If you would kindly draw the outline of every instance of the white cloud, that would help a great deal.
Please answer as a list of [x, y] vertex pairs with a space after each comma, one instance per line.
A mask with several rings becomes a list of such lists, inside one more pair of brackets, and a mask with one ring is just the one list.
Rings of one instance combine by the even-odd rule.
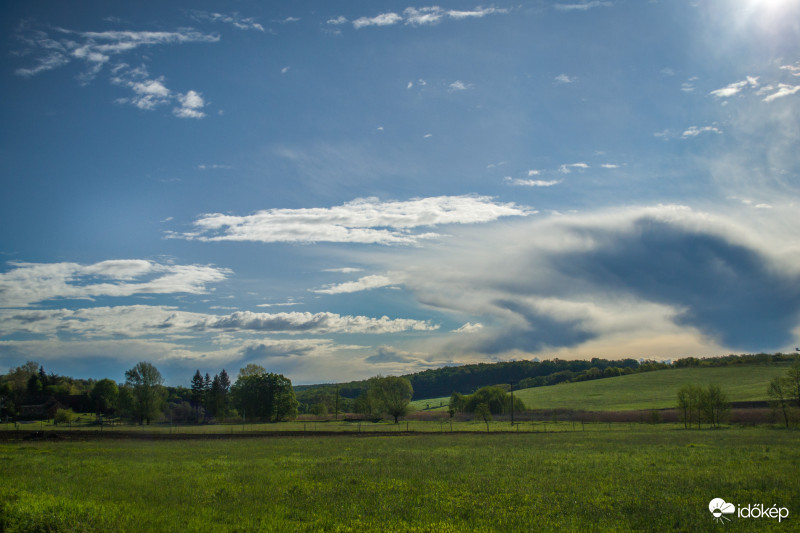
[[193, 14], [194, 18], [198, 20], [204, 20], [229, 24], [241, 30], [256, 30], [261, 32], [265, 32], [264, 27], [259, 23], [257, 23], [253, 17], [243, 17], [237, 13], [228, 14], [212, 13], [201, 11], [195, 11]]
[[326, 24], [331, 25], [340, 25], [345, 24], [349, 21], [348, 20], [347, 18], [343, 16], [339, 16], [339, 17], [327, 20]]
[[575, 77], [571, 77], [563, 73], [555, 77], [555, 82], [559, 84], [566, 84], [573, 83], [578, 79]]
[[558, 3], [554, 5], [555, 9], [563, 11], [586, 11], [594, 8], [601, 7], [609, 7], [613, 5], [613, 2], [603, 1], [593, 0], [593, 1], [577, 3], [578, 4], [566, 4]]
[[506, 177], [505, 180], [506, 182], [516, 186], [544, 187], [550, 187], [561, 183], [561, 180], [545, 180], [523, 179], [515, 179], [511, 177]]
[[505, 14], [509, 13], [509, 9], [505, 9], [490, 7], [476, 7], [474, 10], [465, 11], [451, 10], [447, 11], [447, 16], [457, 20], [468, 18], [481, 18], [488, 15], [495, 14]]
[[482, 330], [485, 327], [480, 323], [474, 323], [468, 322], [456, 329], [452, 331], [455, 333], [474, 333]]
[[324, 272], [345, 273], [345, 274], [350, 273], [360, 272], [364, 270], [362, 268], [348, 267], [341, 267], [343, 268], [338, 268], [326, 269], [322, 271]]
[[323, 294], [341, 294], [358, 292], [390, 286], [395, 283], [390, 277], [381, 275], [371, 275], [360, 278], [356, 281], [331, 285], [320, 289], [316, 289], [311, 292]]
[[770, 102], [776, 99], [795, 94], [800, 91], [800, 85], [791, 85], [780, 83], [782, 84], [778, 84], [777, 88], [770, 88], [776, 91], [763, 99], [764, 102]]
[[194, 118], [198, 119], [206, 116], [202, 109], [205, 105], [205, 102], [201, 95], [195, 91], [191, 90], [184, 94], [180, 94], [177, 96], [180, 106], [173, 109], [173, 114], [180, 118]]
[[591, 168], [587, 163], [583, 162], [577, 162], [579, 163], [566, 164], [562, 164], [559, 168], [558, 172], [563, 174], [567, 174], [571, 173], [573, 169], [584, 170]]
[[[461, 20], [472, 18], [480, 18], [494, 14], [507, 14], [510, 10], [491, 7], [477, 7], [471, 10], [446, 10], [438, 6], [431, 6], [427, 7], [409, 7], [404, 10], [402, 15], [393, 12], [385, 13], [372, 17], [361, 17], [353, 21], [353, 25], [356, 29], [369, 26], [388, 26], [403, 22], [407, 25], [414, 26], [429, 26], [436, 25], [444, 19]], [[348, 21], [343, 17], [327, 20], [328, 24], [342, 24]]]
[[415, 8], [411, 7], [404, 9], [405, 23], [416, 26], [421, 25], [430, 25], [437, 24], [445, 15], [445, 11], [436, 5], [431, 7]]
[[800, 76], [800, 62], [799, 62], [792, 65], [784, 65], [779, 68], [782, 70], [787, 70], [793, 76]]
[[607, 169], [614, 169], [619, 168], [619, 165], [606, 163], [607, 164], [601, 164], [601, 167]]
[[360, 334], [379, 334], [398, 333], [411, 330], [418, 331], [431, 331], [439, 328], [429, 322], [409, 319], [391, 319], [386, 316], [375, 318], [363, 316], [345, 316], [328, 312], [313, 313], [303, 312], [281, 313], [255, 313], [248, 311], [239, 311], [226, 316], [210, 317], [192, 327], [199, 329], [220, 329], [236, 331], [246, 330], [263, 332], [296, 334], [303, 333], [326, 334], [337, 333]]
[[462, 91], [470, 89], [473, 85], [465, 83], [459, 80], [456, 80], [449, 85], [449, 89], [451, 92], [456, 91]]
[[168, 294], [179, 293], [202, 294], [207, 292], [207, 285], [225, 280], [231, 272], [227, 269], [200, 265], [166, 265], [144, 260], [113, 260], [83, 266], [76, 263], [10, 263], [12, 269], [0, 275], [0, 304], [4, 307], [24, 307], [35, 303], [58, 299], [90, 299], [102, 296], [127, 296], [147, 294]]
[[375, 198], [360, 199], [332, 208], [278, 209], [264, 210], [248, 216], [223, 215], [218, 213], [203, 215], [193, 223], [197, 231], [183, 234], [167, 233], [168, 237], [213, 241], [293, 242], [304, 243], [318, 242], [392, 244], [416, 244], [422, 240], [440, 237], [437, 233], [422, 233], [412, 231], [418, 228], [449, 224], [469, 224], [489, 222], [508, 216], [525, 216], [531, 213], [530, 209], [511, 203], [497, 203], [491, 197], [469, 196], [443, 196], [402, 201], [382, 202]]
[[[106, 65], [111, 64], [111, 57], [127, 54], [143, 47], [204, 42], [208, 43], [219, 42], [219, 36], [188, 29], [172, 32], [130, 31], [81, 32], [60, 28], [52, 31], [52, 36], [42, 31], [36, 30], [19, 38], [28, 46], [23, 55], [36, 54], [36, 66], [17, 69], [17, 75], [32, 76], [67, 64], [74, 60], [82, 62], [87, 68], [78, 78], [84, 83], [92, 80]], [[110, 80], [112, 84], [129, 88], [133, 93], [132, 97], [116, 99], [117, 103], [129, 103], [143, 110], [153, 110], [160, 106], [185, 99], [189, 105], [182, 105], [174, 110], [175, 116], [186, 118], [201, 118], [206, 115], [200, 111], [202, 100], [197, 92], [174, 93], [166, 86], [164, 76], [151, 77], [144, 67], [133, 68], [121, 61], [113, 63]]]
[[314, 335], [327, 334], [394, 334], [409, 331], [433, 331], [439, 328], [427, 321], [343, 315], [327, 312], [314, 313], [302, 312], [276, 313], [259, 313], [247, 311], [238, 311], [225, 315], [189, 312], [170, 306], [131, 305], [132, 306], [99, 307], [80, 309], [0, 309], [0, 332], [3, 336], [19, 333], [48, 337], [74, 338], [135, 338], [155, 336], [176, 339], [191, 339], [213, 332], [223, 331], [240, 334], [252, 332], [295, 335], [302, 334]]
[[683, 138], [697, 137], [700, 134], [709, 132], [711, 133], [722, 134], [721, 130], [714, 126], [706, 126], [702, 127], [692, 126], [683, 132], [682, 137]]
[[362, 17], [353, 21], [353, 26], [357, 29], [372, 26], [384, 26], [393, 25], [403, 21], [403, 17], [395, 13], [392, 12], [388, 13], [383, 13], [371, 18], [367, 17]]
[[729, 84], [728, 86], [710, 92], [710, 94], [718, 98], [727, 98], [737, 94], [747, 87], [758, 87], [758, 77], [752, 77], [748, 76], [745, 80]]

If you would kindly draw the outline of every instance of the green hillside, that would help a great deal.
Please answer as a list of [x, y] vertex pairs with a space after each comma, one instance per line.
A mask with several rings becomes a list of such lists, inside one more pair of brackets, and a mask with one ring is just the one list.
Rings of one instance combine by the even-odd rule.
[[[685, 384], [706, 385], [712, 383], [719, 385], [728, 395], [731, 401], [767, 400], [766, 392], [769, 381], [774, 377], [785, 374], [789, 363], [768, 365], [742, 365], [719, 367], [680, 368], [641, 373], [603, 379], [524, 389], [515, 392], [515, 396], [521, 398], [529, 409], [570, 409], [594, 411], [630, 410], [674, 407], [678, 389]], [[437, 398], [413, 402], [415, 409], [424, 409], [427, 405], [438, 406], [441, 400], [446, 404], [450, 398]]]

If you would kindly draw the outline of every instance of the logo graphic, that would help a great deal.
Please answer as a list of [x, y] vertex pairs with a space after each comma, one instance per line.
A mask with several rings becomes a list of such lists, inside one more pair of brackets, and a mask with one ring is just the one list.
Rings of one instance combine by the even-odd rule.
[[722, 523], [724, 521], [730, 521], [730, 518], [723, 516], [735, 513], [736, 509], [732, 503], [728, 503], [720, 498], [713, 498], [709, 504], [709, 511], [712, 513], [714, 521]]

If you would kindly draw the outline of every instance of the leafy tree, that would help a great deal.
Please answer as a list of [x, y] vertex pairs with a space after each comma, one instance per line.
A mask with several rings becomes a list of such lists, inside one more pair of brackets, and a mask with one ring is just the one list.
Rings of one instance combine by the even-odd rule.
[[141, 424], [145, 422], [149, 425], [151, 420], [161, 412], [166, 396], [166, 392], [163, 386], [163, 378], [155, 366], [147, 362], [140, 362], [133, 368], [125, 372], [126, 384], [132, 388], [133, 403], [132, 408], [134, 416], [138, 417]]
[[374, 394], [369, 390], [365, 390], [356, 398], [355, 405], [355, 409], [357, 413], [371, 417], [377, 415], [381, 408], [377, 405], [377, 401]]
[[696, 422], [699, 428], [700, 418], [700, 412], [699, 410], [701, 389], [695, 385], [688, 384], [681, 387], [677, 394], [677, 406], [681, 420], [684, 424], [685, 428], [691, 428], [692, 424]]
[[800, 362], [796, 362], [793, 366], [789, 368], [784, 379], [784, 386], [788, 391], [788, 397], [791, 398], [796, 407], [800, 408]]
[[486, 424], [487, 429], [487, 433], [490, 431], [489, 427], [489, 423], [492, 419], [492, 414], [488, 403], [483, 402], [476, 405], [474, 410], [475, 416], [483, 420]]
[[[501, 386], [494, 385], [481, 388], [473, 394], [466, 397], [464, 407], [464, 411], [469, 412], [474, 412], [478, 405], [485, 402], [489, 408], [491, 413], [497, 415], [511, 412], [511, 395]], [[520, 411], [525, 410], [525, 405], [518, 397], [514, 397], [514, 411]]]
[[111, 379], [105, 378], [95, 383], [90, 395], [95, 407], [97, 413], [104, 414], [109, 414], [116, 407], [119, 394], [119, 390], [117, 384]]
[[371, 380], [370, 390], [373, 394], [382, 411], [394, 417], [395, 423], [398, 423], [399, 417], [403, 416], [408, 412], [410, 401], [413, 395], [413, 389], [411, 383], [406, 378], [395, 376], [388, 376], [384, 377], [378, 376]]
[[449, 404], [449, 410], [451, 413], [451, 418], [454, 413], [463, 412], [466, 404], [466, 400], [465, 396], [458, 392], [453, 392], [450, 397]]
[[264, 372], [253, 374], [243, 375], [240, 371], [240, 376], [231, 388], [231, 394], [234, 406], [242, 415], [252, 419], [262, 419], [274, 422], [295, 418], [297, 414], [297, 403], [291, 381], [283, 375]]
[[249, 363], [244, 367], [240, 369], [238, 375], [237, 379], [253, 375], [260, 375], [266, 373], [266, 370], [261, 366], [253, 363]]
[[719, 427], [723, 421], [725, 421], [730, 410], [729, 401], [727, 394], [723, 392], [719, 386], [711, 383], [706, 389], [701, 391], [700, 402], [700, 407], [701, 413], [706, 422], [713, 427]]
[[699, 428], [702, 422], [706, 422], [713, 427], [718, 427], [726, 419], [730, 409], [728, 397], [718, 385], [711, 384], [705, 389], [699, 386], [686, 384], [678, 391], [677, 400], [677, 407], [685, 427], [690, 428], [696, 422]]
[[788, 395], [785, 378], [775, 377], [771, 381], [768, 387], [767, 392], [773, 411], [781, 414], [786, 427], [788, 428], [790, 420], [789, 414], [790, 404], [790, 399]]
[[58, 409], [55, 414], [54, 419], [54, 424], [64, 423], [69, 425], [75, 420], [76, 416], [74, 412], [70, 409]]

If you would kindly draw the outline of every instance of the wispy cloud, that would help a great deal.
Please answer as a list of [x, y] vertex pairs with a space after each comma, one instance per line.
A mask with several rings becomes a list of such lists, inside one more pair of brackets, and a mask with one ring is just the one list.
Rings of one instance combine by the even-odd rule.
[[202, 294], [208, 292], [207, 285], [223, 281], [231, 274], [230, 270], [213, 266], [160, 264], [147, 260], [110, 260], [88, 265], [73, 263], [11, 263], [11, 270], [0, 274], [0, 307], [25, 307], [35, 303], [59, 299], [90, 299], [103, 296], [116, 297], [149, 294], [170, 294], [181, 293]]
[[781, 98], [795, 94], [800, 92], [800, 85], [793, 85], [785, 84], [781, 83], [776, 86], [768, 86], [763, 89], [770, 91], [775, 91], [763, 98], [763, 102], [770, 102], [775, 100]]
[[390, 286], [396, 283], [389, 276], [379, 275], [365, 276], [355, 281], [330, 285], [320, 289], [316, 289], [311, 292], [323, 294], [341, 294], [352, 293]]
[[243, 17], [238, 13], [225, 14], [202, 11], [194, 11], [191, 16], [199, 21], [207, 21], [228, 24], [242, 30], [256, 30], [261, 32], [265, 32], [265, 28], [252, 17]]
[[508, 216], [525, 216], [531, 213], [530, 209], [511, 203], [497, 203], [491, 197], [472, 196], [443, 196], [400, 201], [383, 202], [375, 198], [359, 199], [336, 207], [297, 209], [272, 209], [245, 216], [226, 215], [218, 213], [203, 215], [193, 223], [197, 231], [183, 234], [169, 233], [167, 237], [212, 241], [296, 242], [300, 243], [323, 242], [384, 244], [418, 244], [421, 240], [439, 237], [438, 233], [414, 231], [419, 228], [450, 224], [469, 224], [489, 222]]
[[594, 1], [583, 2], [570, 4], [558, 3], [554, 5], [555, 9], [563, 11], [588, 11], [588, 10], [600, 7], [609, 7], [613, 5], [613, 2], [593, 0]]
[[403, 21], [403, 17], [396, 13], [391, 12], [377, 15], [373, 17], [361, 17], [353, 21], [353, 26], [357, 29], [372, 26], [387, 26], [399, 23]]
[[728, 98], [736, 95], [742, 91], [745, 87], [758, 87], [758, 77], [752, 77], [748, 76], [747, 79], [738, 82], [732, 83], [727, 86], [710, 92], [710, 94], [718, 98]]
[[562, 164], [557, 171], [563, 174], [568, 174], [575, 170], [585, 170], [591, 168], [588, 164], [584, 162], [580, 162], [576, 163], [568, 164]]
[[506, 177], [504, 181], [512, 185], [518, 186], [539, 187], [550, 187], [561, 183], [561, 180], [546, 180], [524, 179], [519, 179], [510, 177]]
[[460, 80], [457, 80], [451, 83], [450, 83], [448, 87], [451, 92], [462, 91], [468, 90], [472, 88], [472, 85], [464, 82]]
[[568, 84], [573, 83], [578, 79], [575, 77], [571, 77], [563, 73], [555, 77], [555, 82], [558, 84]]
[[110, 83], [128, 88], [134, 93], [131, 97], [118, 99], [117, 103], [129, 103], [143, 110], [152, 110], [162, 105], [173, 103], [178, 104], [173, 111], [174, 115], [181, 118], [203, 118], [206, 114], [201, 110], [206, 104], [198, 91], [190, 90], [184, 93], [174, 92], [166, 87], [164, 76], [151, 77], [144, 67], [132, 68], [123, 61], [111, 59], [132, 53], [139, 48], [191, 43], [212, 43], [220, 40], [219, 35], [203, 33], [192, 29], [171, 32], [161, 31], [121, 31], [83, 32], [60, 28], [48, 32], [24, 28], [17, 34], [24, 47], [18, 55], [35, 57], [35, 65], [17, 69], [16, 74], [30, 78], [52, 69], [63, 67], [73, 61], [81, 63], [85, 68], [78, 78], [85, 82], [93, 80], [106, 66], [110, 65]]
[[[400, 14], [393, 12], [382, 13], [373, 17], [361, 17], [351, 22], [356, 29], [372, 26], [388, 26], [402, 23], [412, 26], [430, 26], [438, 24], [444, 19], [461, 20], [472, 18], [480, 18], [494, 14], [505, 14], [510, 12], [506, 9], [491, 7], [477, 7], [471, 10], [445, 10], [438, 6], [431, 6], [427, 7], [408, 7]], [[340, 25], [348, 21], [345, 17], [340, 17], [328, 20], [328, 24]]]
[[722, 134], [723, 132], [718, 128], [714, 126], [705, 126], [701, 127], [695, 126], [691, 126], [681, 134], [683, 139], [696, 137], [703, 133], [711, 133]]

